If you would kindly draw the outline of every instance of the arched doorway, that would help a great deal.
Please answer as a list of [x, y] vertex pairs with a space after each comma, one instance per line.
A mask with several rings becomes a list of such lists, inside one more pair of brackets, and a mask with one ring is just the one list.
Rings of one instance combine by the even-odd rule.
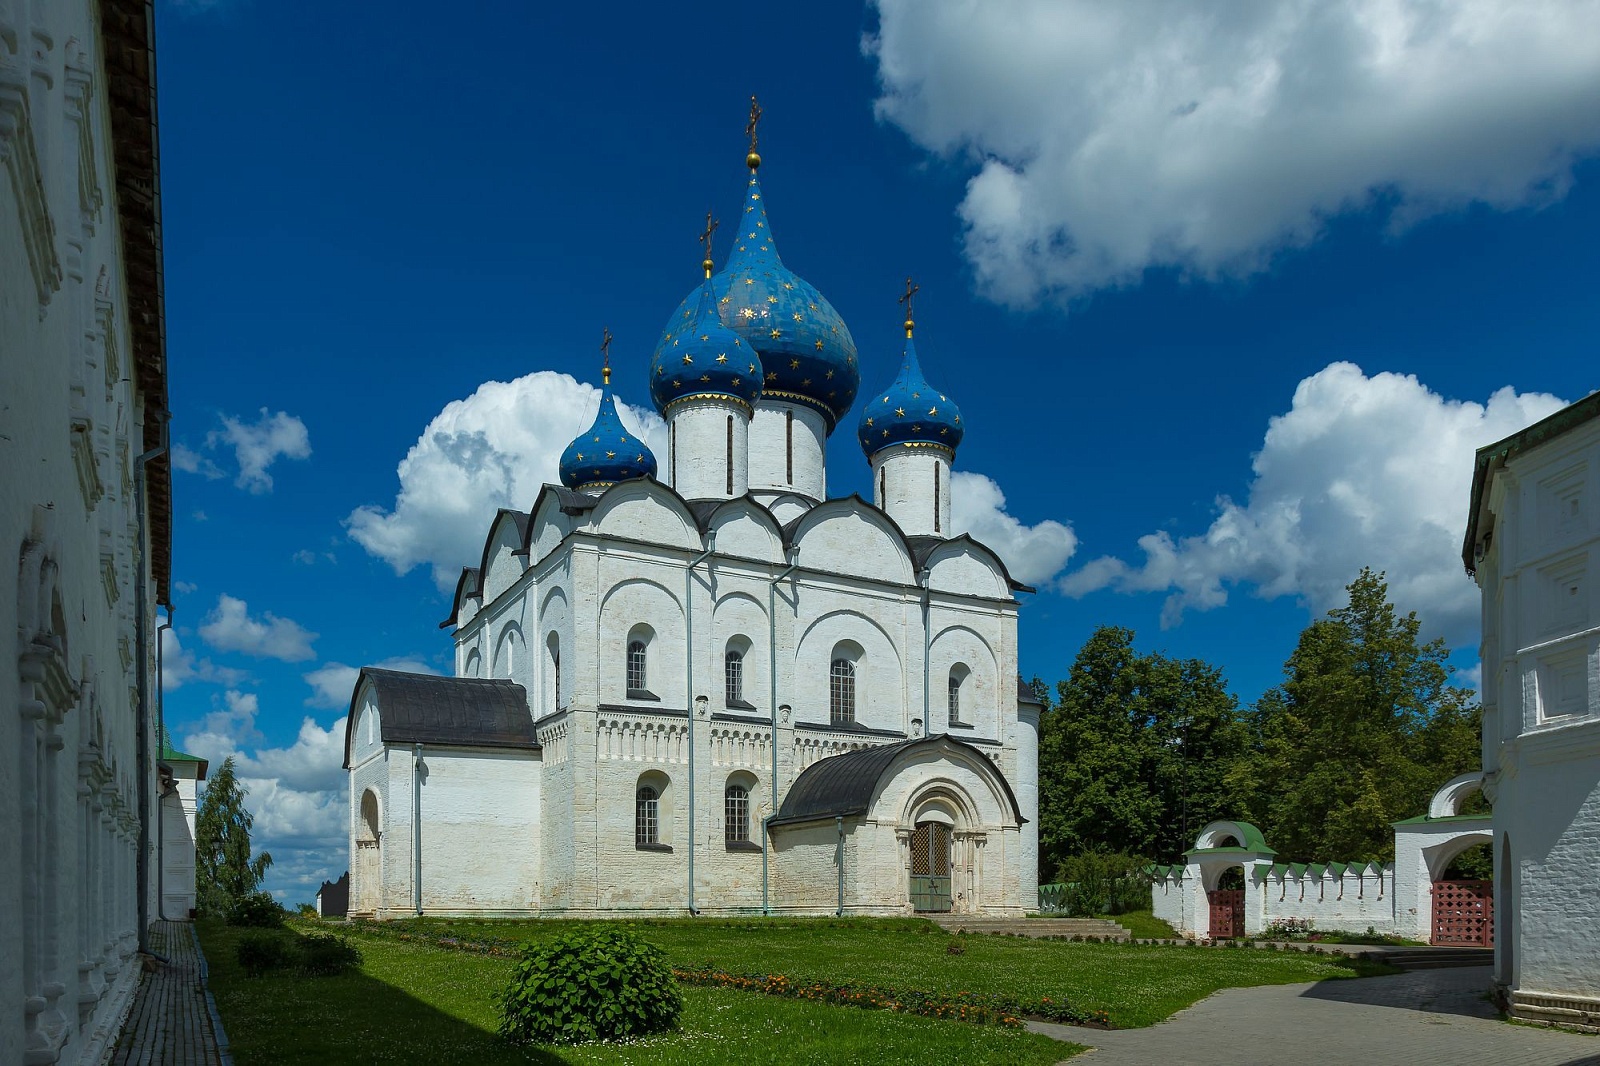
[[356, 846], [356, 881], [359, 900], [353, 910], [363, 914], [375, 914], [381, 903], [382, 896], [381, 825], [381, 812], [378, 799], [373, 789], [367, 789], [362, 796], [358, 818]]
[[911, 838], [910, 896], [914, 911], [925, 913], [945, 913], [952, 910], [951, 876], [951, 827], [941, 821], [925, 821], [917, 824]]
[[1222, 871], [1215, 886], [1206, 893], [1210, 910], [1210, 936], [1214, 939], [1230, 939], [1243, 936], [1245, 932], [1245, 889], [1244, 872], [1242, 866], [1234, 866]]
[[1442, 946], [1492, 947], [1494, 943], [1494, 896], [1492, 840], [1474, 833], [1447, 843], [1431, 858], [1435, 876], [1431, 886], [1432, 904], [1430, 943]]

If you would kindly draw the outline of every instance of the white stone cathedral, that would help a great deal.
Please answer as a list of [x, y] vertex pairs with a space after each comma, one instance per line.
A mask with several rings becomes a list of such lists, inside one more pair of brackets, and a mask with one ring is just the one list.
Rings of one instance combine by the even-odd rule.
[[826, 298], [778, 259], [752, 147], [738, 230], [723, 271], [707, 276], [670, 317], [649, 369], [649, 394], [670, 428], [665, 468], [618, 419], [607, 370], [597, 417], [561, 457], [562, 486], [546, 485], [527, 511], [501, 510], [489, 528], [479, 565], [463, 569], [446, 627], [454, 627], [455, 678], [364, 669], [355, 686], [346, 727], [353, 916], [693, 913], [892, 914], [941, 911], [1015, 917], [1037, 905], [1038, 706], [1018, 679], [1016, 583], [992, 549], [951, 529], [950, 469], [964, 429], [957, 406], [921, 375], [908, 305], [903, 363], [892, 383], [862, 397], [858, 436], [872, 470], [875, 500], [826, 495], [827, 439], [856, 401], [861, 371], [851, 334]]

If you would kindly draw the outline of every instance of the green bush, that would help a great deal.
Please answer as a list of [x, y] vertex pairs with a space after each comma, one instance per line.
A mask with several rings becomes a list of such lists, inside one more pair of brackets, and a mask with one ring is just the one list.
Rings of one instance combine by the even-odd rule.
[[500, 1034], [518, 1044], [563, 1044], [641, 1036], [673, 1028], [683, 1004], [666, 957], [661, 950], [624, 929], [592, 929], [570, 933], [543, 945], [531, 945], [524, 950], [500, 999]]
[[253, 892], [237, 898], [230, 907], [227, 918], [228, 925], [255, 928], [274, 928], [282, 925], [285, 917], [285, 910], [267, 892]]
[[1073, 916], [1095, 917], [1150, 909], [1150, 877], [1142, 871], [1148, 861], [1128, 854], [1090, 851], [1066, 858], [1057, 869], [1057, 882], [1063, 887], [1059, 909]]
[[327, 933], [312, 933], [299, 941], [300, 969], [302, 973], [314, 976], [330, 976], [339, 974], [349, 967], [359, 965], [362, 961], [361, 952], [346, 937]]
[[266, 931], [251, 931], [243, 934], [236, 945], [236, 960], [247, 976], [257, 977], [269, 971], [286, 967], [295, 962], [297, 954], [293, 938], [286, 933]]

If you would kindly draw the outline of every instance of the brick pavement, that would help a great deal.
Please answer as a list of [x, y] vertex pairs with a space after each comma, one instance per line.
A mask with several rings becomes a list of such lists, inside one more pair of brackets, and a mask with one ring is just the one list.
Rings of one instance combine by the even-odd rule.
[[1328, 1056], [1370, 1063], [1399, 1063], [1409, 1066], [1492, 1064], [1499, 1066], [1556, 1066], [1600, 1064], [1600, 1037], [1515, 1025], [1502, 1021], [1483, 996], [1491, 978], [1487, 966], [1416, 971], [1391, 976], [1224, 990], [1149, 1028], [1104, 1032], [1039, 1023], [1029, 1028], [1096, 1048], [1072, 1061], [1074, 1066], [1149, 1066], [1153, 1064], [1274, 1064]]
[[150, 935], [151, 950], [169, 959], [170, 963], [144, 975], [110, 1061], [113, 1066], [231, 1066], [224, 1039], [220, 1040], [203, 980], [204, 964], [191, 923], [160, 921], [152, 924]]

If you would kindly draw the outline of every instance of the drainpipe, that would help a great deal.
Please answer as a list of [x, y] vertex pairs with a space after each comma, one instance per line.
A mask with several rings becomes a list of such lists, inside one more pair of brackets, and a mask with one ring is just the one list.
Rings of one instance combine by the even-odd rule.
[[772, 760], [771, 775], [771, 805], [769, 815], [762, 821], [763, 837], [762, 884], [763, 914], [770, 917], [769, 885], [770, 822], [778, 813], [778, 716], [775, 607], [776, 603], [776, 587], [798, 567], [797, 560], [769, 581], [769, 646], [771, 737]]
[[138, 696], [137, 721], [137, 762], [140, 820], [136, 861], [137, 937], [138, 951], [148, 953], [149, 896], [148, 873], [151, 824], [150, 795], [153, 770], [149, 747], [151, 713], [149, 693], [147, 600], [146, 577], [150, 555], [147, 545], [147, 463], [167, 453], [168, 445], [168, 412], [163, 411], [154, 413], [160, 424], [160, 444], [137, 456], [134, 462], [135, 502], [138, 544], [142, 566], [140, 572], [135, 574], [136, 598], [136, 635], [137, 659], [136, 684]]
[[842, 815], [836, 815], [836, 825], [838, 836], [838, 900], [836, 912], [836, 916], [843, 917], [844, 911], [844, 872], [845, 838]]
[[930, 597], [930, 570], [924, 569], [918, 573], [918, 580], [922, 590], [922, 621], [924, 634], [923, 665], [923, 731], [925, 736], [932, 734], [930, 711], [930, 665], [929, 660], [931, 648]]
[[[166, 621], [157, 627], [156, 635], [157, 665], [156, 675], [157, 707], [157, 736], [160, 741], [165, 742], [163, 671], [164, 660], [162, 642], [162, 632], [172, 627], [172, 607], [168, 605]], [[157, 916], [165, 921], [164, 906], [164, 826], [161, 826], [156, 840], [158, 886], [156, 906]], [[156, 808], [158, 812], [157, 822], [159, 827], [160, 800]]]
[[689, 749], [688, 770], [688, 869], [687, 908], [691, 916], [698, 914], [695, 903], [694, 865], [695, 859], [695, 723], [693, 667], [694, 655], [692, 618], [693, 570], [710, 557], [715, 549], [715, 532], [708, 536], [706, 550], [690, 561], [685, 572], [686, 668], [686, 708], [688, 712], [688, 745]]
[[421, 813], [420, 806], [421, 792], [422, 746], [419, 742], [414, 747], [413, 776], [413, 839], [414, 865], [414, 904], [416, 917], [421, 917], [423, 913], [422, 892]]

